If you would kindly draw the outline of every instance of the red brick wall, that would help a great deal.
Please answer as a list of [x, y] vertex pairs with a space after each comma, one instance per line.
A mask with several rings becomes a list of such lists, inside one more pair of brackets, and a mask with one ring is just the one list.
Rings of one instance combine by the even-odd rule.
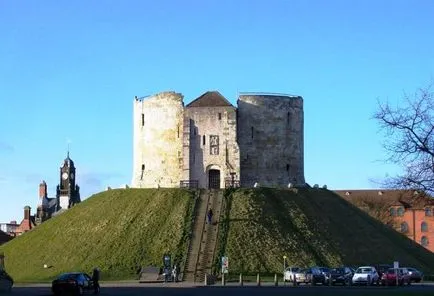
[[[405, 221], [408, 226], [408, 231], [406, 234], [409, 238], [420, 244], [423, 236], [427, 237], [428, 241], [426, 248], [432, 252], [434, 252], [434, 216], [425, 216], [425, 209], [406, 209], [404, 216], [400, 217], [397, 216], [394, 220], [396, 221], [396, 227], [399, 232], [401, 231], [401, 223]], [[428, 227], [427, 228], [427, 232], [422, 232], [421, 226], [422, 222], [426, 222]]]

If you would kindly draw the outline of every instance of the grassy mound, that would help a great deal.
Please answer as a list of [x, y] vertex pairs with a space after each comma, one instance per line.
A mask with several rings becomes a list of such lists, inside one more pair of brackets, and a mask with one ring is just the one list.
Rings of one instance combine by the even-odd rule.
[[[190, 229], [190, 223], [194, 201], [194, 194], [190, 191], [178, 189], [117, 189], [96, 194], [62, 214], [49, 220], [27, 233], [1, 246], [0, 251], [4, 251], [6, 258], [6, 269], [16, 281], [47, 281], [62, 272], [80, 270], [89, 272], [96, 266], [101, 269], [102, 280], [115, 279], [132, 279], [137, 277], [137, 272], [140, 266], [153, 265], [160, 266], [162, 262], [162, 255], [167, 250], [180, 261], [185, 255]], [[48, 264], [49, 268], [43, 269], [44, 264]]]
[[229, 272], [259, 272], [268, 273], [281, 272], [283, 268], [283, 255], [287, 256], [287, 265], [298, 266], [321, 266], [358, 265], [400, 262], [401, 266], [414, 266], [428, 272], [434, 271], [434, 255], [419, 245], [374, 219], [367, 214], [332, 192], [324, 189], [300, 189], [296, 191], [260, 188], [256, 189], [238, 189], [227, 194], [227, 206], [231, 208], [226, 211], [227, 217], [223, 219], [219, 242], [219, 257], [223, 254], [229, 257]]

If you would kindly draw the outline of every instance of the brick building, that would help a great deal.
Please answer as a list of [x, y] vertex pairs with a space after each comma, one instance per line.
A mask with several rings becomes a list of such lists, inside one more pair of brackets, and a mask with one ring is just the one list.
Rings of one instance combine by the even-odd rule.
[[388, 224], [396, 230], [424, 247], [434, 253], [434, 199], [421, 191], [399, 190], [387, 190], [379, 189], [377, 190], [336, 190], [334, 192], [358, 207], [367, 212], [384, 223]]

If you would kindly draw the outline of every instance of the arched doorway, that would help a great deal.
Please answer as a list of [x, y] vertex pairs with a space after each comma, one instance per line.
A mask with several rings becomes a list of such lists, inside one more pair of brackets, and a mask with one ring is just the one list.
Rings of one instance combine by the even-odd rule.
[[209, 189], [219, 189], [220, 187], [220, 170], [216, 169], [210, 169], [208, 172], [208, 176], [209, 180], [208, 185], [209, 183]]

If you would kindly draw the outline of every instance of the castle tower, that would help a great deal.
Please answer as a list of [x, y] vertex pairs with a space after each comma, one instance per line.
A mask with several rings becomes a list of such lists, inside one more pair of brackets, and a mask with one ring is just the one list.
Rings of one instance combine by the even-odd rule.
[[256, 181], [262, 186], [274, 186], [285, 187], [290, 183], [297, 185], [305, 185], [304, 170], [304, 136], [303, 101], [302, 97], [279, 94], [244, 93], [239, 96], [238, 103], [238, 141], [240, 149], [241, 187], [252, 187]]
[[184, 125], [185, 129], [184, 136], [183, 154], [184, 158], [184, 180], [188, 180], [197, 181], [199, 188], [223, 188], [234, 185], [240, 178], [239, 151], [237, 136], [236, 108], [224, 97], [218, 91], [208, 91], [187, 105], [185, 109], [184, 118]]
[[69, 150], [61, 168], [60, 169], [60, 182], [57, 188], [57, 195], [56, 193], [57, 200], [57, 204], [58, 210], [63, 209], [67, 209], [76, 204], [80, 202], [79, 186], [77, 185], [75, 180], [76, 174], [76, 169], [72, 160], [69, 156]]
[[139, 98], [135, 97], [133, 111], [133, 128], [134, 132], [133, 139], [133, 166], [132, 187], [144, 188], [167, 187], [179, 187], [182, 171], [183, 161], [182, 157], [183, 113], [183, 98], [182, 94], [171, 92], [164, 92], [145, 98]]

